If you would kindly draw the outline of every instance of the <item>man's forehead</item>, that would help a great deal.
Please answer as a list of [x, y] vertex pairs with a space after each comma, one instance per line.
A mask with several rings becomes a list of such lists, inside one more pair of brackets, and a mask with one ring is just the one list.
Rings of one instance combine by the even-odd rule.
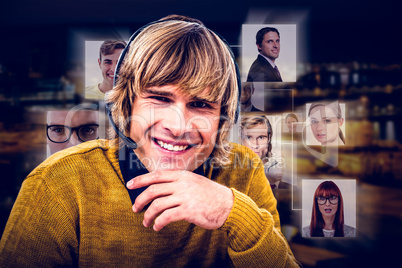
[[267, 125], [263, 124], [256, 124], [258, 125], [248, 126], [246, 129], [247, 132], [249, 133], [265, 131], [266, 133], [268, 130], [268, 129]]
[[102, 57], [102, 59], [109, 59], [117, 55], [119, 56], [121, 53], [123, 49], [115, 49], [113, 53], [105, 54], [101, 53]]
[[47, 114], [47, 121], [48, 125], [49, 123], [65, 121], [66, 116], [68, 112], [69, 111], [48, 111]]
[[97, 123], [98, 121], [98, 113], [97, 111], [87, 110], [80, 110], [78, 111], [49, 111], [47, 114], [47, 124], [54, 124], [71, 126], [87, 124], [93, 123]]
[[156, 94], [165, 96], [170, 97], [176, 97], [180, 96], [196, 100], [206, 100], [210, 102], [214, 102], [217, 103], [220, 101], [216, 100], [211, 100], [210, 96], [213, 94], [211, 94], [211, 90], [210, 88], [206, 88], [199, 93], [198, 91], [194, 91], [188, 88], [181, 87], [177, 85], [166, 85], [164, 86], [160, 86], [148, 87], [143, 90], [143, 93], [148, 94]]
[[276, 32], [272, 31], [269, 31], [271, 32], [267, 32], [264, 36], [264, 39], [277, 39], [281, 38], [279, 36]]

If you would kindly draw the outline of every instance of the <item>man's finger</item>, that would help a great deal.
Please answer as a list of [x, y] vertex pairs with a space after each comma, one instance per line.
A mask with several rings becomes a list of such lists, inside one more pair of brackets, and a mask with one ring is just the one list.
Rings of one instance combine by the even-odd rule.
[[136, 199], [133, 206], [133, 211], [136, 212], [140, 212], [144, 207], [155, 199], [164, 196], [171, 195], [174, 191], [175, 190], [171, 187], [170, 183], [159, 183], [157, 184], [153, 184], [151, 185], [140, 194]]
[[184, 219], [182, 211], [180, 207], [173, 207], [173, 208], [165, 210], [164, 212], [155, 219], [155, 222], [153, 228], [155, 231], [159, 231], [160, 230], [170, 223], [182, 220], [186, 220]]
[[160, 214], [169, 209], [179, 206], [179, 202], [178, 199], [173, 196], [169, 196], [161, 197], [156, 199], [152, 201], [151, 205], [149, 206], [144, 214], [144, 219], [143, 223], [145, 227], [147, 227], [151, 226], [155, 218]]
[[179, 175], [173, 175], [176, 173], [173, 171], [155, 171], [153, 172], [138, 176], [129, 181], [128, 181], [126, 185], [128, 189], [135, 189], [150, 186], [148, 185], [160, 183], [169, 182], [177, 180], [178, 176]]

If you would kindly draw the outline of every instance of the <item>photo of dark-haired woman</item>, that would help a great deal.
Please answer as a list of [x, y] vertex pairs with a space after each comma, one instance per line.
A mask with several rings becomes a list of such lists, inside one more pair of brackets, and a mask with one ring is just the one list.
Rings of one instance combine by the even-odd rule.
[[[347, 205], [349, 210], [351, 204], [344, 205], [344, 201], [340, 188], [332, 181], [323, 181], [317, 187], [314, 194], [312, 207], [310, 225], [302, 227], [302, 237], [356, 237], [356, 229], [349, 225], [345, 224], [345, 215], [344, 210]], [[350, 185], [354, 185], [353, 183], [349, 185], [344, 184], [343, 186], [351, 188]], [[303, 185], [308, 182], [303, 181]], [[304, 195], [303, 200], [304, 202]]]

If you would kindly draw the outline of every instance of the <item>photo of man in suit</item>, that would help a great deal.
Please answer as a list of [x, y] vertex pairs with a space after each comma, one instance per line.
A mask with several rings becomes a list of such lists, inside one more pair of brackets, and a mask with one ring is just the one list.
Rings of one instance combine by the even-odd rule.
[[247, 78], [247, 82], [282, 82], [282, 78], [280, 74], [279, 70], [274, 61], [279, 57], [280, 49], [280, 36], [279, 32], [276, 28], [270, 27], [264, 27], [257, 32], [256, 37], [256, 44], [258, 49], [259, 55], [250, 68]]
[[252, 94], [253, 96], [255, 90], [254, 86], [252, 82], [243, 82], [242, 84], [241, 91], [241, 95], [240, 99], [241, 105], [241, 112], [264, 112], [253, 105], [255, 104], [252, 103]]

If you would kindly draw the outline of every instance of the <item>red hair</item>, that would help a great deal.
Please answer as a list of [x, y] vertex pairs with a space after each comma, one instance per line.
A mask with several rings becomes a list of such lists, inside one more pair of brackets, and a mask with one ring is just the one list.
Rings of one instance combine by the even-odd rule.
[[344, 215], [343, 200], [342, 195], [338, 187], [334, 182], [330, 181], [324, 181], [317, 187], [314, 196], [311, 221], [310, 226], [310, 233], [311, 237], [324, 237], [322, 229], [324, 228], [325, 224], [321, 213], [319, 209], [317, 201], [317, 197], [324, 196], [322, 197], [338, 196], [338, 208], [336, 212], [335, 217], [333, 224], [335, 231], [334, 237], [344, 237]]

